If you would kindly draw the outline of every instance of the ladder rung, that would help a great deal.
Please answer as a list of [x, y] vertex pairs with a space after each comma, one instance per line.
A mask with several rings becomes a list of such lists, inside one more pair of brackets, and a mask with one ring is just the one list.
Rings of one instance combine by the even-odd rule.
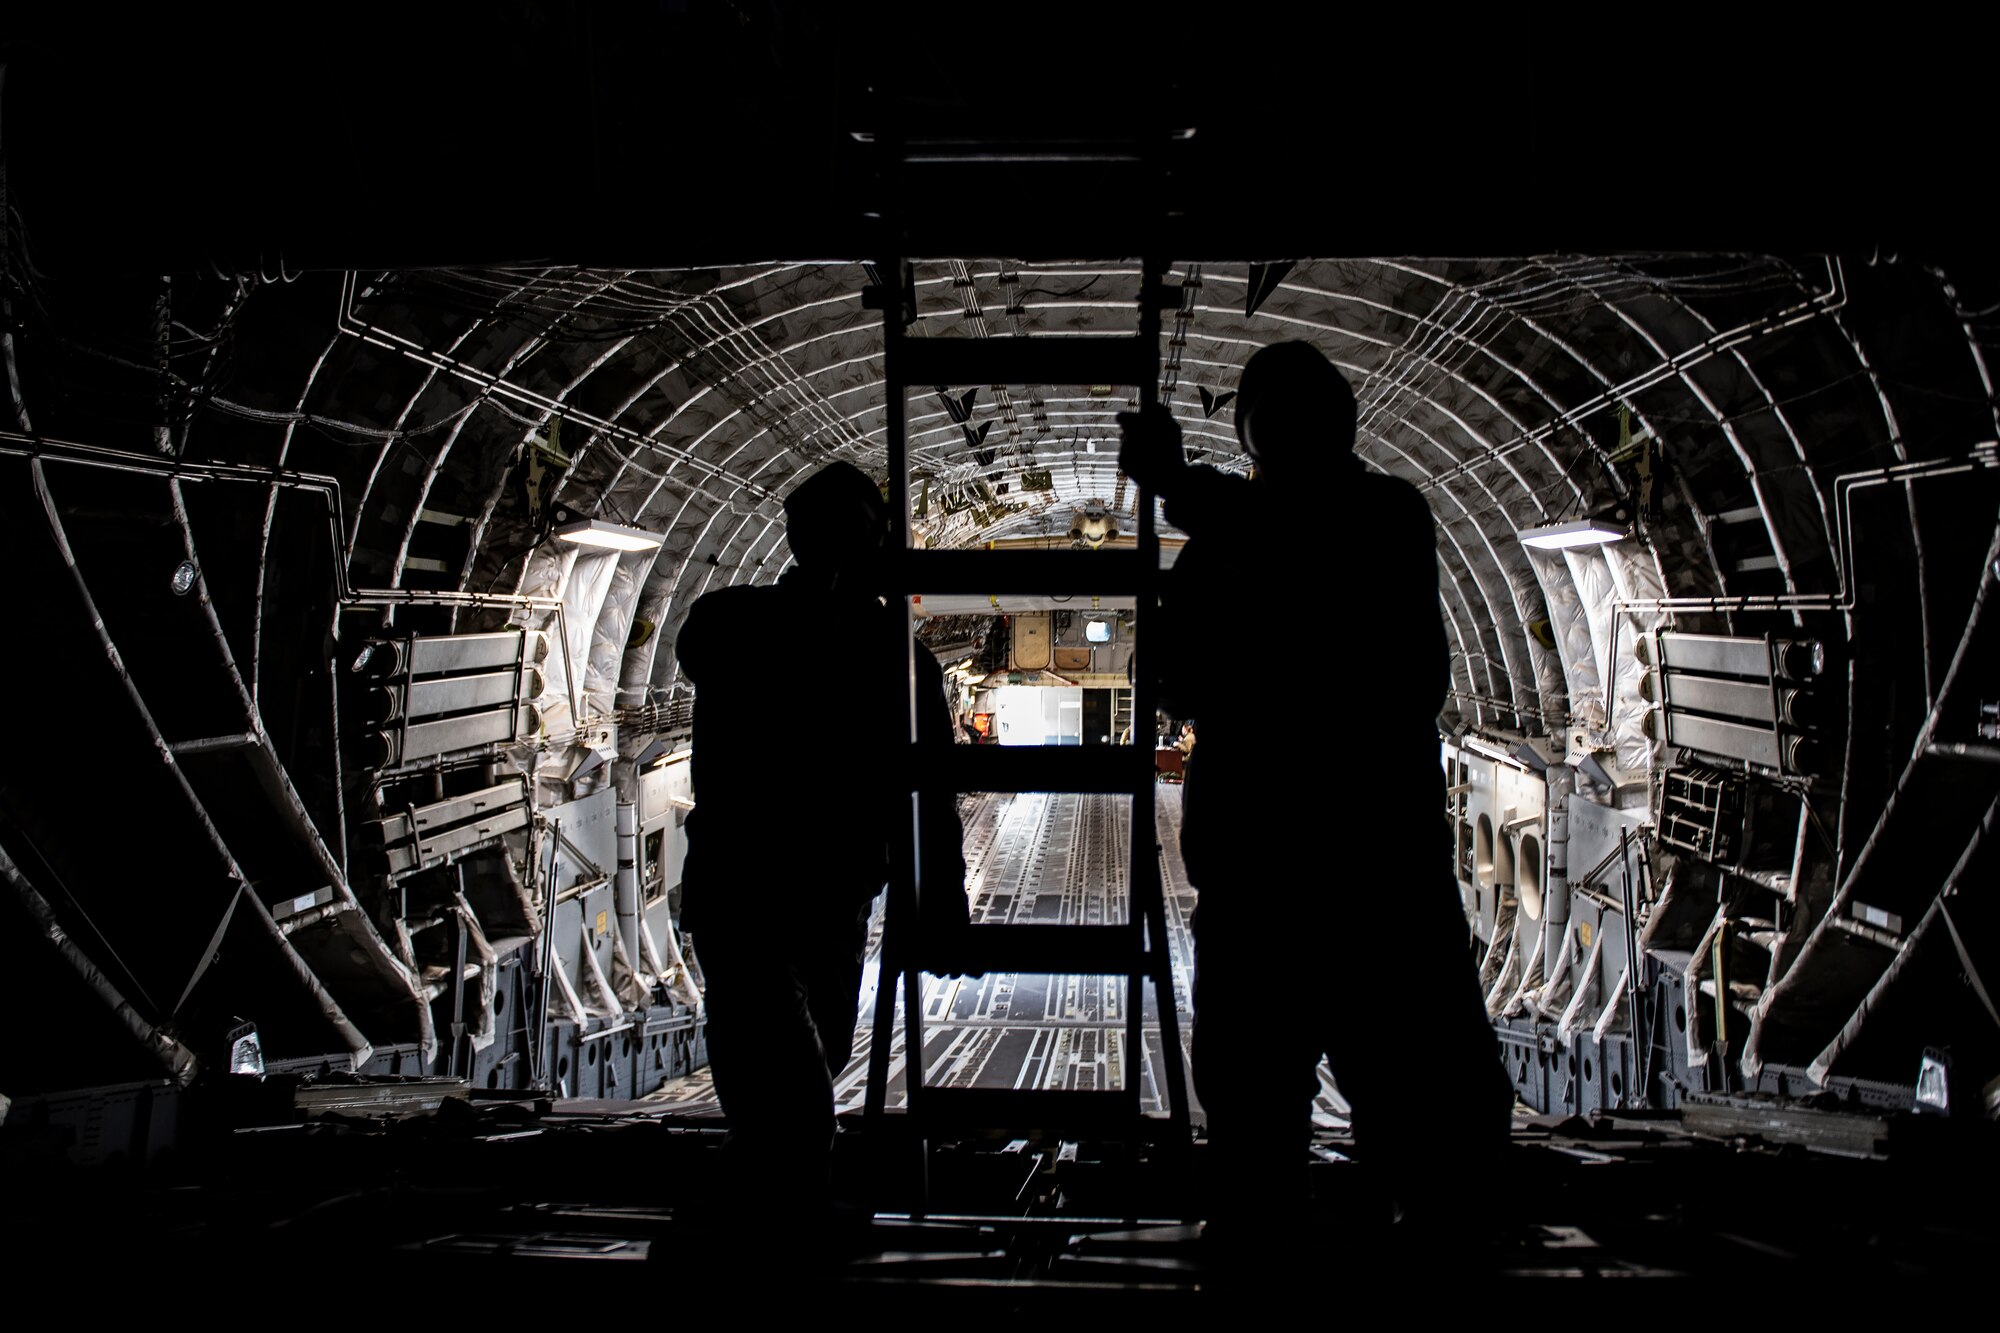
[[1140, 385], [1157, 379], [1160, 359], [1158, 347], [1133, 336], [1052, 335], [1033, 337], [903, 339], [888, 362], [888, 371], [905, 385]]
[[[987, 1129], [1038, 1129], [1049, 1132], [1125, 1137], [1148, 1124], [1140, 1112], [1135, 1088], [1105, 1091], [1081, 1091], [1065, 1089], [1007, 1089], [936, 1087], [926, 1085], [918, 1094], [920, 1109], [914, 1117], [927, 1128]], [[1133, 1067], [1128, 1076], [1139, 1072]]]
[[1009, 551], [954, 550], [950, 551], [907, 551], [899, 569], [902, 587], [888, 591], [938, 595], [1070, 595], [1125, 597], [1137, 595], [1144, 570], [1138, 550], [1039, 550]]
[[923, 165], [956, 165], [970, 163], [1073, 164], [1142, 163], [1152, 145], [1138, 136], [1089, 136], [1072, 132], [1026, 133], [1016, 124], [997, 132], [967, 132], [955, 135], [909, 136], [900, 140], [898, 157], [905, 163]]
[[949, 959], [939, 959], [957, 972], [1132, 976], [1146, 974], [1148, 959], [1140, 947], [1140, 933], [1135, 925], [1006, 924], [970, 926], [950, 944]]
[[910, 752], [914, 781], [927, 789], [955, 792], [1062, 792], [1131, 794], [1155, 781], [1154, 753], [1131, 746], [1033, 746], [951, 745], [948, 750], [912, 746]]

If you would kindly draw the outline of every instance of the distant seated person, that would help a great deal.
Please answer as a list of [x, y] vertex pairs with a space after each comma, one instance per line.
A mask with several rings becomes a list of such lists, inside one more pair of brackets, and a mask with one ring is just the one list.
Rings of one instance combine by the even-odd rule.
[[1196, 737], [1195, 729], [1192, 722], [1183, 722], [1175, 746], [1180, 752], [1184, 760], [1191, 755], [1195, 745]]

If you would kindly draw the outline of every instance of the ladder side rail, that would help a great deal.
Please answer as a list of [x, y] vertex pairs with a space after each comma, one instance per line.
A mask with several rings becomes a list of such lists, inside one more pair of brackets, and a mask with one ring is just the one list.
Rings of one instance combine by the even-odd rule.
[[[1192, 1132], [1186, 1072], [1181, 1043], [1159, 864], [1155, 781], [1149, 771], [1135, 790], [1130, 845], [1133, 910], [1144, 915], [1146, 957], [1150, 965], [1162, 1045], [1162, 1072], [1168, 1085], [1161, 1090], [1177, 1143], [1185, 1145]], [[1158, 625], [1160, 573], [1155, 494], [1149, 487], [1139, 489], [1140, 620], [1150, 616]], [[1157, 746], [1156, 672], [1147, 666], [1143, 648], [1133, 678], [1133, 745]], [[1149, 255], [1143, 260], [1141, 334], [1157, 350], [1165, 298], [1166, 259]], [[1148, 411], [1159, 404], [1159, 386], [1157, 373], [1141, 385], [1141, 408]]]
[[[900, 376], [904, 300], [901, 219], [894, 206], [901, 183], [901, 128], [892, 109], [893, 99], [883, 99], [885, 121], [878, 129], [885, 204], [881, 218], [883, 245], [876, 272], [883, 336], [884, 435], [887, 454], [887, 505], [892, 518], [885, 563], [895, 574], [887, 590], [897, 599], [901, 614], [888, 617], [905, 665], [905, 741], [913, 749], [917, 739], [916, 663], [907, 589], [903, 585], [910, 539], [905, 386]], [[913, 784], [904, 783], [905, 791], [876, 793], [877, 800], [909, 802], [909, 838], [890, 838], [890, 874], [878, 974], [865, 1114], [873, 1125], [885, 1115], [898, 980], [902, 983], [906, 1034], [905, 1081], [910, 1110], [916, 1111], [921, 1073], [920, 981], [914, 935], [921, 892], [918, 876], [921, 863], [919, 799]]]
[[[1144, 950], [1157, 892], [1153, 785], [1134, 778], [1129, 815], [1128, 846], [1128, 912]], [[1139, 338], [1154, 358], [1153, 369], [1138, 383], [1141, 413], [1150, 411], [1158, 404], [1159, 277], [1152, 254], [1142, 255], [1139, 306]], [[1138, 518], [1137, 545], [1140, 565], [1136, 618], [1143, 632], [1156, 604], [1158, 548], [1153, 491], [1141, 484], [1135, 502]], [[1145, 973], [1135, 972], [1128, 978], [1127, 1079], [1137, 1097], [1147, 1063], [1144, 1042], [1143, 1006], [1145, 982], [1155, 979], [1155, 999], [1164, 1021], [1172, 998], [1159, 989], [1149, 957]], [[1151, 701], [1150, 681], [1143, 651], [1138, 655], [1133, 676], [1135, 687], [1133, 746], [1154, 735], [1152, 714], [1142, 723], [1142, 707]]]
[[[901, 784], [900, 798], [908, 803], [909, 837], [891, 839], [892, 896], [885, 922], [885, 946], [890, 931], [896, 935], [901, 975], [905, 1047], [904, 1075], [907, 1104], [917, 1135], [920, 1206], [928, 1207], [927, 1143], [921, 1131], [924, 1095], [922, 980], [919, 937], [923, 891], [922, 806], [924, 795], [913, 771]], [[905, 571], [910, 541], [907, 430], [907, 388], [896, 361], [903, 342], [903, 314], [906, 295], [902, 255], [890, 255], [880, 273], [887, 287], [884, 314], [885, 426], [888, 449], [889, 501], [895, 519], [890, 548]], [[899, 634], [905, 668], [906, 740], [913, 751], [918, 740], [918, 714], [916, 653], [925, 651], [915, 640], [910, 594], [904, 574], [892, 582], [897, 614], [891, 617]]]
[[[906, 742], [913, 752], [918, 739], [917, 652], [925, 651], [915, 640], [909, 581], [911, 542], [907, 421], [909, 387], [904, 365], [905, 313], [915, 309], [914, 274], [907, 269], [907, 237], [898, 205], [903, 197], [903, 143], [900, 123], [885, 126], [883, 235], [885, 251], [878, 261], [878, 279], [883, 287], [883, 363], [885, 444], [887, 449], [888, 501], [893, 520], [888, 549], [896, 572], [888, 587], [897, 604], [892, 619], [905, 666]], [[889, 995], [891, 1023], [897, 973], [901, 979], [905, 1054], [904, 1075], [908, 1122], [915, 1151], [916, 1189], [913, 1211], [920, 1214], [929, 1208], [928, 1138], [924, 1131], [926, 1104], [920, 926], [922, 897], [922, 792], [914, 771], [909, 772], [892, 798], [907, 801], [909, 837], [891, 839], [891, 879], [877, 998]], [[886, 1057], [883, 1102], [886, 1111]]]

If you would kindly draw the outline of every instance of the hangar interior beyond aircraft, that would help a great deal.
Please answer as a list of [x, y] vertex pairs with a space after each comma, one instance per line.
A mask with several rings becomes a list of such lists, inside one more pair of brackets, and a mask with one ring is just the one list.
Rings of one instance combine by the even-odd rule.
[[[694, 600], [786, 569], [785, 495], [833, 459], [883, 481], [914, 553], [992, 552], [910, 601], [966, 744], [1144, 754], [1157, 733], [1143, 640], [1153, 578], [1183, 541], [1119, 467], [1116, 415], [1154, 398], [1179, 421], [1189, 459], [1241, 472], [1232, 395], [1250, 353], [1287, 338], [1311, 341], [1355, 387], [1362, 463], [1418, 487], [1434, 514], [1452, 687], [1438, 735], [1465, 934], [1410, 939], [1390, 884], [1353, 881], [1371, 816], [1327, 799], [1324, 932], [1361, 932], [1385, 951], [1469, 950], [1517, 1095], [1517, 1174], [1477, 1189], [1484, 1272], [1515, 1276], [1952, 1278], [1995, 1237], [1959, 1172], [1991, 1168], [2000, 1097], [2000, 852], [2000, 284], [1951, 211], [1969, 203], [1947, 100], [1877, 123], [1824, 107], [1830, 132], [1767, 155], [1715, 138], [1711, 189], [1678, 184], [1672, 153], [1621, 149], [1602, 123], [1403, 184], [1387, 147], [1284, 76], [1259, 103], [1173, 60], [1150, 85], [1097, 60], [1002, 106], [899, 65], [837, 10], [691, 3], [631, 15], [526, 6], [479, 24], [407, 17], [402, 51], [466, 59], [402, 76], [357, 32], [272, 60], [34, 33], [7, 48], [1, 543], [15, 596], [13, 761], [0, 780], [3, 1161], [25, 1192], [8, 1243], [35, 1254], [109, 1234], [126, 1264], [283, 1255], [294, 1237], [392, 1274], [590, 1260], [632, 1282], [701, 1281], [681, 1202], [708, 1182], [722, 1125], [706, 1082], [701, 944], [679, 926], [693, 698], [671, 648]], [[1102, 975], [925, 978], [920, 1060], [895, 1005], [885, 1125], [862, 1116], [881, 967], [876, 931], [835, 1170], [895, 1237], [826, 1282], [939, 1305], [997, 1285], [1024, 1309], [1231, 1289], [1194, 1240], [1201, 1148], [1100, 1135], [970, 1134], [882, 1163], [915, 1063], [938, 1086], [1131, 1091], [1157, 1132], [1182, 1074], [1194, 895], [1177, 856], [1179, 754], [1166, 733], [1138, 792], [986, 792], [962, 798], [975, 924], [1118, 924], [1158, 879], [1171, 1003]], [[1298, 781], [1369, 770], [1341, 729], [1408, 659], [1342, 613], [1357, 567], [1327, 567], [1318, 604], [1231, 607], [1231, 680], [1299, 735]], [[1354, 1229], [1346, 1106], [1329, 1076], [1315, 1109], [1318, 1216], [1259, 1280], [1374, 1276], [1372, 1234]], [[840, 801], [848, 663], [804, 655], [771, 708], [796, 721], [797, 748], [770, 757], [775, 805]], [[1021, 350], [1138, 338], [1144, 369], [1055, 383]], [[944, 364], [981, 342], [1023, 370], [902, 390], [889, 342]], [[1140, 587], [1043, 587], [1005, 566], [1043, 553], [1149, 570]], [[1352, 1020], [1394, 1032], [1412, 1080], [1455, 1095], [1391, 988]], [[221, 133], [204, 121], [222, 93], [265, 113]], [[1892, 157], [1911, 183], [1901, 209], [1867, 188]], [[1337, 181], [1292, 133], [1353, 148]], [[1397, 1254], [1431, 1269], [1470, 1261], [1444, 1246]], [[1376, 70], [1355, 91], [1394, 99], [1401, 76]], [[1448, 213], [1416, 195], [1456, 182]]]

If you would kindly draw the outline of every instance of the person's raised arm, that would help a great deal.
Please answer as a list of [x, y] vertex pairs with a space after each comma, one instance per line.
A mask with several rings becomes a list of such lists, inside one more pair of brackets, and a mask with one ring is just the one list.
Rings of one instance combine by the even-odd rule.
[[1157, 403], [1143, 411], [1121, 413], [1116, 416], [1122, 435], [1118, 466], [1130, 477], [1145, 487], [1165, 496], [1171, 496], [1187, 472], [1181, 429], [1169, 409]]

